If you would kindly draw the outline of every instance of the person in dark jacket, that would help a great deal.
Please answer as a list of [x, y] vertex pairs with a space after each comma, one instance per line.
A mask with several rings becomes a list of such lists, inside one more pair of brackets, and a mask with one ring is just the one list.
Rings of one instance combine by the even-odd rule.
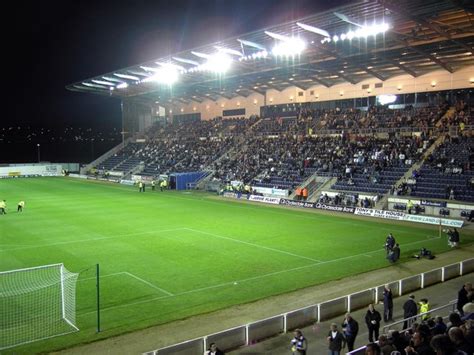
[[205, 354], [208, 355], [224, 355], [224, 352], [219, 349], [215, 343], [211, 343], [209, 346], [209, 348], [206, 352]]
[[332, 322], [330, 330], [327, 337], [328, 347], [328, 355], [339, 355], [341, 354], [341, 350], [345, 347], [346, 341], [344, 336], [339, 330], [338, 332], [337, 324], [333, 323]]
[[369, 336], [369, 342], [373, 342], [378, 340], [381, 317], [380, 313], [374, 308], [373, 304], [370, 304], [367, 312], [365, 318], [366, 323], [368, 328]]
[[348, 348], [348, 352], [354, 350], [354, 343], [359, 329], [358, 322], [354, 319], [352, 317], [349, 312], [347, 313], [342, 324], [343, 332], [344, 335], [347, 343]]
[[389, 285], [385, 285], [384, 288], [383, 296], [384, 310], [384, 322], [392, 321], [393, 311], [393, 295]]
[[404, 319], [405, 319], [403, 327], [404, 330], [408, 329], [415, 320], [415, 318], [408, 320], [406, 319], [411, 317], [416, 316], [418, 310], [416, 302], [414, 301], [415, 297], [414, 295], [410, 295], [408, 300], [404, 303], [403, 307], [404, 313]]
[[460, 291], [458, 292], [457, 309], [461, 315], [462, 317], [464, 314], [462, 307], [471, 300], [473, 296], [472, 284], [468, 282], [468, 283], [464, 284]]
[[425, 332], [417, 329], [413, 336], [412, 343], [404, 349], [407, 355], [437, 355], [433, 349], [430, 345], [430, 336], [429, 332]]

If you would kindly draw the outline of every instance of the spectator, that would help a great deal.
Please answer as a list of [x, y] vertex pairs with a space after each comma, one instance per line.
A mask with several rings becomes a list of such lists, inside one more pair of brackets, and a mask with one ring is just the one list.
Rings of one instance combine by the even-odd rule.
[[468, 302], [470, 303], [466, 303], [463, 307], [464, 316], [462, 318], [463, 321], [470, 320], [474, 320], [474, 302]]
[[448, 335], [442, 334], [439, 335], [436, 335], [432, 338], [430, 343], [431, 347], [435, 350], [437, 355], [460, 355], [463, 353], [458, 351], [455, 346], [450, 339]]
[[404, 314], [404, 319], [405, 319], [403, 327], [404, 330], [409, 328], [414, 321], [416, 320], [415, 318], [409, 319], [410, 318], [416, 316], [418, 310], [416, 302], [414, 301], [415, 297], [412, 293], [404, 304], [403, 306]]
[[411, 344], [405, 348], [406, 355], [436, 355], [433, 349], [430, 345], [429, 340], [430, 342], [430, 334], [428, 330], [428, 332], [417, 330], [414, 334]]
[[457, 327], [453, 327], [449, 330], [448, 335], [453, 344], [455, 345], [458, 350], [462, 350], [468, 354], [473, 354], [474, 350], [474, 347], [466, 341], [464, 334], [461, 328]]
[[345, 337], [347, 344], [348, 348], [348, 352], [354, 350], [354, 343], [358, 333], [359, 329], [358, 322], [352, 318], [352, 316], [348, 313], [347, 313], [342, 324], [343, 333]]
[[333, 323], [332, 323], [327, 337], [328, 347], [328, 355], [339, 355], [341, 354], [341, 350], [345, 347], [346, 341], [343, 334], [337, 330], [337, 324]]
[[457, 309], [461, 315], [464, 315], [463, 307], [464, 305], [472, 300], [473, 296], [472, 284], [469, 281], [467, 284], [466, 282], [458, 293], [457, 305]]
[[209, 346], [209, 348], [205, 353], [205, 355], [224, 355], [224, 352], [219, 349], [215, 343], [211, 343]]
[[300, 329], [296, 329], [294, 332], [294, 337], [291, 341], [291, 346], [292, 354], [297, 355], [306, 355], [307, 347], [307, 341]]
[[433, 335], [444, 334], [445, 334], [447, 330], [447, 326], [444, 322], [443, 317], [439, 316], [438, 315], [435, 319], [435, 324], [431, 331]]
[[381, 317], [380, 313], [374, 308], [373, 304], [370, 304], [366, 313], [365, 320], [368, 328], [369, 336], [368, 334], [369, 342], [373, 342], [375, 338], [376, 341], [377, 340], [379, 336], [379, 332]]
[[378, 344], [372, 342], [366, 345], [366, 349], [365, 354], [368, 355], [379, 355], [381, 354], [381, 350]]
[[384, 287], [383, 297], [384, 309], [384, 320], [385, 322], [392, 321], [393, 307], [393, 295], [391, 290], [388, 284], [387, 283]]
[[380, 335], [378, 339], [379, 343], [378, 342], [380, 349], [382, 355], [389, 355], [393, 352], [391, 351], [397, 351], [397, 350], [388, 340], [387, 336], [383, 335]]

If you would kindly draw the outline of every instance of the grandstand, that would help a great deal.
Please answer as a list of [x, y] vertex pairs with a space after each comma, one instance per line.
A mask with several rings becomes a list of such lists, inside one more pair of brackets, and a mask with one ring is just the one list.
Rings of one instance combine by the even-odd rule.
[[[256, 202], [344, 213], [357, 221], [365, 216], [384, 218], [385, 229], [394, 227], [397, 221], [418, 223], [412, 231], [406, 224], [397, 225], [405, 235], [407, 245], [435, 240], [436, 251], [447, 252], [446, 242], [441, 246], [441, 226], [464, 226], [474, 208], [474, 147], [472, 137], [474, 130], [474, 30], [471, 7], [464, 1], [424, 0], [372, 0], [353, 2], [338, 8], [125, 68], [112, 71], [68, 85], [67, 90], [119, 98], [122, 102], [122, 142], [118, 142], [119, 132], [111, 134], [115, 147], [83, 167], [76, 177], [132, 185], [139, 182], [169, 180], [171, 189], [212, 191], [218, 193], [217, 201], [234, 201]], [[416, 278], [416, 289], [424, 287], [425, 274], [436, 275], [436, 283], [472, 270], [474, 263], [466, 256], [472, 249], [469, 236], [467, 249], [440, 260], [457, 265], [430, 270], [403, 271], [397, 286]], [[214, 300], [218, 306], [207, 306], [206, 300], [198, 299], [181, 313], [185, 317], [267, 297], [316, 284], [305, 279], [302, 283], [240, 299], [227, 293], [229, 303]], [[203, 208], [193, 228], [170, 227], [180, 239], [190, 238], [189, 250], [196, 248], [194, 234], [215, 239], [268, 250], [279, 251], [272, 243], [263, 247], [252, 239], [244, 241], [196, 229], [213, 221], [204, 220], [207, 209]], [[137, 219], [145, 224], [154, 222], [155, 200], [134, 201]], [[113, 273], [164, 293], [157, 299], [191, 294], [194, 290], [173, 294], [127, 271]], [[380, 285], [364, 277], [363, 292], [352, 286], [351, 292], [365, 293], [377, 301]], [[165, 344], [163, 339], [145, 351], [190, 339], [184, 326], [182, 332]], [[79, 188], [112, 201], [123, 191], [90, 191], [78, 183]], [[200, 191], [189, 194], [190, 214], [199, 209]], [[379, 267], [365, 252], [357, 255], [369, 259], [367, 268], [354, 269], [356, 274], [371, 271]], [[105, 337], [136, 329], [115, 319], [117, 328]], [[325, 265], [335, 260], [324, 261], [286, 251], [282, 253]], [[226, 227], [236, 221], [238, 234], [246, 219], [225, 217]], [[180, 305], [164, 309], [163, 321], [181, 319], [170, 316]], [[169, 219], [173, 222], [182, 207], [174, 206], [170, 196], [162, 198], [177, 215]], [[143, 295], [133, 295], [135, 305], [152, 297], [148, 288]], [[249, 321], [236, 317], [225, 325], [239, 326]], [[247, 325], [247, 343], [231, 343], [225, 351], [249, 344]], [[347, 294], [324, 293], [332, 302]], [[110, 231], [111, 235], [127, 228], [124, 216], [123, 224]], [[208, 341], [206, 334], [199, 334], [199, 347]], [[204, 290], [202, 279], [196, 278], [196, 290]], [[137, 327], [155, 325], [147, 317]], [[266, 276], [274, 277], [280, 273], [269, 267]], [[342, 223], [325, 214], [327, 224]], [[243, 275], [242, 280], [255, 280], [260, 276]], [[122, 306], [114, 298], [110, 309]], [[289, 305], [277, 314], [297, 309]], [[330, 253], [337, 254], [336, 246], [329, 245]], [[159, 206], [164, 211], [164, 220], [169, 207]], [[413, 233], [419, 240], [408, 240]], [[84, 334], [80, 341], [90, 341]], [[93, 312], [88, 305], [86, 316]], [[227, 281], [221, 285], [238, 285]], [[307, 190], [307, 196], [296, 193]], [[68, 192], [70, 187], [59, 185]], [[167, 271], [164, 261], [160, 267]], [[350, 276], [344, 273], [334, 277]]]

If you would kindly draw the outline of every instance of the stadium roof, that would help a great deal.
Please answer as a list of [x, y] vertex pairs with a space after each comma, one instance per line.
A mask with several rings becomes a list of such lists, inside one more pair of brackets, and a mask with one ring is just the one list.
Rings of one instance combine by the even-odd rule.
[[[66, 89], [123, 98], [134, 97], [164, 105], [177, 102], [186, 103], [193, 101], [216, 100], [221, 97], [229, 99], [238, 96], [248, 96], [256, 92], [263, 94], [269, 89], [281, 90], [293, 86], [305, 90], [314, 85], [332, 86], [336, 84], [348, 82], [354, 84], [370, 78], [376, 78], [382, 81], [394, 76], [408, 74], [415, 77], [437, 69], [443, 69], [451, 73], [467, 65], [474, 65], [474, 7], [469, 0], [365, 0], [293, 21], [178, 53], [134, 66], [118, 70], [68, 85]], [[221, 64], [211, 62], [215, 53], [220, 53], [225, 60], [231, 61], [229, 70], [223, 75], [211, 71]], [[157, 75], [168, 79], [169, 72], [180, 77], [172, 86], [154, 81]], [[293, 56], [276, 55], [285, 51], [294, 50]], [[296, 48], [302, 41], [307, 45], [304, 49]], [[273, 47], [287, 44], [278, 52]], [[300, 42], [294, 43], [296, 37]], [[374, 36], [375, 31], [381, 32]]]

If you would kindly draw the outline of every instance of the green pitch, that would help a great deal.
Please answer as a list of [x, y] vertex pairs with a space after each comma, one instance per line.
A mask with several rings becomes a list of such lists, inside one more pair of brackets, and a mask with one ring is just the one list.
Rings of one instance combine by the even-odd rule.
[[[0, 271], [62, 262], [71, 272], [80, 272], [77, 291], [77, 322], [81, 332], [31, 344], [19, 349], [26, 352], [51, 350], [118, 334], [287, 292], [351, 275], [389, 266], [382, 247], [387, 233], [392, 232], [401, 246], [403, 263], [423, 246], [437, 253], [448, 250], [445, 235], [439, 238], [437, 227], [393, 223], [386, 224], [374, 219], [365, 220], [285, 208], [230, 201], [201, 193], [147, 191], [139, 194], [138, 188], [63, 178], [0, 179], [0, 198], [7, 200], [8, 214], [0, 217]], [[95, 266], [98, 262], [101, 268], [102, 333], [96, 336], [95, 289]], [[16, 203], [21, 200], [27, 202], [23, 213], [16, 213]], [[462, 243], [474, 240], [462, 233]]]

